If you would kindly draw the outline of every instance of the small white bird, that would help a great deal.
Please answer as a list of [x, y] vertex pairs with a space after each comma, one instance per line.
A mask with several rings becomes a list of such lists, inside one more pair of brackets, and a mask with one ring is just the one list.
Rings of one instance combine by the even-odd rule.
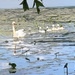
[[12, 23], [13, 33], [13, 37], [17, 38], [21, 38], [25, 36], [26, 34], [25, 32], [24, 34], [24, 29], [19, 29], [21, 30], [16, 31], [15, 27], [16, 23], [14, 20]]

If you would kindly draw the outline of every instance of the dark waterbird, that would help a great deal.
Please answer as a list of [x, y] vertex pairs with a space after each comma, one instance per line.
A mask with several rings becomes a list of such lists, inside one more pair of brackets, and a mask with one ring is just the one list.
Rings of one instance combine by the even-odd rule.
[[9, 63], [9, 64], [13, 70], [14, 69], [16, 68], [16, 64], [14, 63]]
[[66, 75], [68, 75], [68, 64], [67, 62], [64, 66], [65, 69], [66, 67]]
[[30, 59], [26, 57], [25, 59], [29, 61], [30, 61]]
[[57, 52], [55, 53], [56, 59], [57, 57], [59, 53], [60, 52]]
[[64, 66], [64, 68], [68, 68], [68, 64], [67, 62]]
[[7, 43], [10, 42], [6, 40], [3, 42]]

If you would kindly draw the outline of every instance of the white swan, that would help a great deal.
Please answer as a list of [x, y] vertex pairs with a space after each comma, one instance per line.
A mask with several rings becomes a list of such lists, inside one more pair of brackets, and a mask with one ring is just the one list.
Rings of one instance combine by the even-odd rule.
[[58, 30], [53, 23], [52, 28], [51, 30], [54, 31]]
[[12, 23], [13, 33], [13, 37], [16, 38], [21, 38], [25, 36], [26, 34], [25, 32], [24, 34], [24, 29], [21, 29], [17, 31], [15, 29], [16, 22], [14, 20]]
[[61, 28], [59, 24], [57, 24], [58, 31], [59, 30], [64, 30], [64, 27], [61, 26]]
[[41, 27], [38, 27], [39, 33], [45, 33], [45, 29], [44, 31]]
[[46, 29], [48, 32], [52, 30], [47, 26]]
[[55, 25], [52, 25], [52, 30], [54, 31], [65, 30], [63, 29], [65, 28], [61, 27], [60, 26], [58, 23], [56, 28]]

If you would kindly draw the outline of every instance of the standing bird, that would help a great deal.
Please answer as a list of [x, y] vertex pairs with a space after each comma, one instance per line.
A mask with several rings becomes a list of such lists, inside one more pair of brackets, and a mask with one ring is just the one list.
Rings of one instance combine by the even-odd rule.
[[68, 67], [68, 63], [67, 62], [64, 66], [64, 68], [67, 68]]
[[57, 52], [55, 53], [56, 59], [57, 57], [59, 53], [60, 52]]
[[48, 32], [52, 30], [47, 26], [46, 29]]
[[25, 36], [26, 34], [25, 32], [24, 34], [24, 29], [19, 29], [21, 30], [16, 31], [15, 27], [16, 23], [14, 20], [12, 23], [13, 33], [13, 37], [16, 38], [21, 38]]
[[66, 67], [66, 75], [68, 75], [68, 64], [67, 62], [64, 66], [65, 69]]

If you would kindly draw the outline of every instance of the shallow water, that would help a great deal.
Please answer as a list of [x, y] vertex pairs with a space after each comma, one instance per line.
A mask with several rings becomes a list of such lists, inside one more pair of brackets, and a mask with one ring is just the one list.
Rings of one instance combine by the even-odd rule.
[[[68, 64], [68, 74], [70, 75], [74, 75], [75, 73], [75, 53], [74, 55], [75, 49], [75, 44], [74, 37], [73, 38], [70, 36], [74, 36], [74, 33], [72, 34], [64, 35], [66, 36], [62, 37], [63, 34], [58, 34], [54, 33], [54, 34], [49, 33], [47, 34], [42, 34], [38, 33], [36, 34], [30, 35], [24, 39], [20, 40], [21, 41], [16, 41], [16, 43], [14, 42], [12, 38], [5, 39], [1, 39], [4, 41], [1, 41], [0, 46], [0, 74], [3, 75], [11, 75], [9, 74], [14, 75], [58, 75], [58, 74], [62, 75], [66, 75], [66, 68], [64, 68], [64, 66], [67, 62]], [[9, 66], [9, 62], [14, 63], [16, 63], [17, 67], [16, 68], [16, 72], [14, 73], [10, 73], [10, 69], [11, 67]], [[67, 40], [67, 37], [69, 41], [65, 41]], [[7, 40], [8, 42], [5, 41]], [[59, 36], [56, 36], [57, 35]]]

